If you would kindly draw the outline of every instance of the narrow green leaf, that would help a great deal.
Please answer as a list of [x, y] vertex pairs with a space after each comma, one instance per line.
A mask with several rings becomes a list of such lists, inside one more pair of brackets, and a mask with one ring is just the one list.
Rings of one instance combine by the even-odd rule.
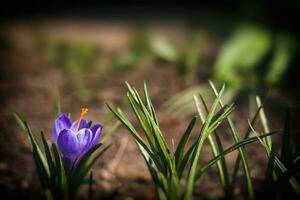
[[275, 181], [274, 178], [273, 174], [275, 165], [275, 150], [274, 145], [272, 145], [270, 153], [270, 156], [268, 160], [267, 169], [265, 175], [265, 187], [266, 189], [270, 188], [270, 187], [274, 182]]
[[196, 145], [197, 141], [193, 143], [184, 156], [182, 160], [179, 164], [177, 168], [177, 172], [179, 177], [181, 177], [183, 173], [186, 166], [190, 163], [192, 155], [193, 155]]
[[[229, 190], [228, 192], [229, 186], [228, 174], [226, 162], [224, 157], [217, 162], [217, 168], [219, 173], [220, 181], [225, 193], [225, 196], [228, 196]], [[211, 147], [214, 158], [216, 156], [221, 152], [223, 152], [223, 148], [221, 142], [221, 141], [216, 131], [214, 131], [214, 134], [210, 134], [208, 137], [209, 143]], [[198, 112], [200, 116], [201, 120], [204, 125], [205, 121], [205, 117], [204, 117], [209, 111], [204, 99], [200, 94], [200, 98], [203, 106], [203, 109], [201, 109], [199, 98], [196, 96], [194, 96], [194, 98]], [[218, 112], [222, 111], [222, 109]], [[203, 110], [205, 110], [205, 114], [204, 112]]]
[[[204, 172], [211, 166], [213, 165], [219, 160], [227, 154], [232, 152], [240, 148], [241, 147], [243, 147], [248, 144], [258, 141], [258, 138], [256, 137], [253, 137], [246, 139], [237, 143], [226, 149], [221, 153], [219, 155], [208, 161], [200, 167], [196, 176], [196, 179], [199, 179]], [[272, 135], [279, 132], [273, 132], [265, 134], [259, 136], [259, 138], [264, 138], [268, 136]]]
[[224, 91], [225, 87], [225, 85], [224, 84], [221, 90], [218, 95], [214, 101], [206, 119], [206, 121], [202, 128], [200, 133], [198, 137], [194, 152], [193, 152], [191, 160], [191, 165], [189, 174], [188, 179], [187, 186], [184, 198], [186, 200], [190, 200], [192, 196], [194, 183], [196, 179], [195, 178], [197, 165], [201, 150], [202, 150], [202, 147], [206, 138], [211, 132], [209, 132], [209, 127], [213, 118], [215, 112], [218, 104], [220, 100], [221, 96]]
[[195, 117], [193, 117], [193, 118], [189, 124], [185, 132], [181, 138], [179, 143], [176, 149], [175, 154], [175, 160], [177, 168], [181, 165], [182, 158], [184, 153], [185, 146], [189, 140], [191, 134], [197, 118]]
[[27, 130], [23, 119], [22, 118], [17, 112], [13, 111], [12, 110], [12, 114], [18, 125], [22, 131], [26, 132]]
[[[67, 179], [63, 163], [61, 155], [57, 146], [57, 145], [53, 143], [52, 145], [52, 149], [54, 157], [56, 169], [57, 177], [57, 187], [54, 189], [58, 190], [58, 194], [57, 195], [61, 197], [67, 197], [64, 195], [69, 195], [65, 192], [69, 190], [68, 189]], [[68, 194], [72, 196], [73, 194], [73, 192], [70, 193], [72, 194]]]
[[[252, 131], [253, 131], [263, 147], [264, 147], [267, 156], [270, 157], [270, 153], [271, 151], [269, 147], [267, 142], [259, 137], [259, 135], [253, 128], [249, 121], [249, 125], [251, 126]], [[296, 179], [293, 177], [291, 177], [288, 179], [290, 184], [296, 193], [300, 196], [300, 186]], [[282, 173], [286, 173], [288, 172], [287, 168], [283, 165], [281, 161], [275, 156], [275, 162], [277, 166], [278, 166]], [[275, 177], [277, 176], [275, 175], [277, 174], [273, 173]]]
[[125, 82], [126, 84], [130, 93], [134, 98], [137, 103], [138, 101], [138, 100], [135, 94], [134, 90], [126, 80]]
[[[265, 133], [270, 132], [269, 126], [268, 125], [268, 121], [265, 113], [263, 107], [260, 111], [259, 115], [263, 129]], [[264, 139], [266, 144], [267, 144], [269, 148], [271, 148], [272, 142], [271, 138], [269, 137], [268, 137]], [[260, 107], [262, 105], [261, 100], [259, 96], [256, 96], [256, 99], [257, 107]]]
[[153, 162], [149, 155], [148, 154], [141, 145], [138, 144], [138, 146], [145, 161], [147, 165], [149, 171], [151, 175], [153, 181], [155, 185], [159, 187], [159, 186], [163, 186], [160, 183], [156, 170], [153, 164]]
[[138, 111], [137, 103], [134, 101], [132, 96], [128, 93], [127, 95], [132, 109], [133, 110], [136, 117], [141, 127], [144, 132], [148, 142], [151, 148], [154, 153], [158, 153], [158, 151], [155, 145], [155, 143], [152, 132], [151, 131], [149, 126], [150, 126], [141, 115], [139, 109]]
[[49, 177], [47, 173], [46, 167], [44, 166], [38, 153], [35, 147], [33, 147], [33, 151], [32, 152], [35, 164], [36, 169], [38, 173], [38, 175], [41, 185], [44, 190], [50, 188], [50, 182]]
[[[151, 158], [155, 158], [155, 157], [151, 151], [143, 140], [138, 134], [137, 132], [127, 118], [120, 110], [118, 111], [114, 110], [109, 104], [106, 104], [107, 106], [110, 110], [121, 122], [128, 130], [134, 138], [136, 142], [144, 148], [150, 156]], [[158, 167], [162, 167], [157, 163], [157, 160], [155, 160]]]
[[153, 134], [156, 145], [161, 156], [161, 159], [163, 159], [165, 165], [171, 170], [172, 166], [172, 162], [169, 149], [168, 148], [167, 144], [158, 126], [155, 122], [151, 115], [148, 111], [146, 107], [142, 101], [137, 91], [133, 88], [136, 97], [140, 106], [152, 129]]
[[157, 125], [159, 126], [159, 124], [157, 118], [156, 113], [153, 106], [150, 98], [148, 92], [146, 81], [144, 81], [144, 93], [147, 104], [148, 109], [151, 114], [152, 117]]
[[76, 164], [74, 168], [71, 176], [71, 180], [73, 188], [77, 188], [81, 183], [84, 183], [84, 177], [87, 175], [91, 168], [96, 162], [111, 146], [112, 145], [109, 145], [104, 148], [95, 156], [93, 156], [98, 149], [99, 149], [101, 145], [99, 144], [96, 148], [92, 149], [90, 149], [90, 151], [86, 152], [89, 154], [87, 155], [85, 154]]
[[41, 132], [41, 136], [44, 148], [44, 149], [46, 156], [47, 162], [49, 169], [50, 173], [50, 177], [52, 184], [54, 183], [56, 174], [55, 165], [54, 161], [53, 161], [50, 149], [46, 140], [43, 132]]
[[22, 119], [22, 118], [17, 112], [13, 111], [13, 115], [15, 119], [19, 125], [22, 131], [24, 131], [26, 133], [27, 137], [30, 142], [32, 150], [35, 148], [37, 152], [39, 157], [40, 157], [42, 162], [44, 166], [48, 166], [45, 164], [47, 164], [45, 159], [34, 136], [32, 133], [30, 128], [26, 121]]
[[[248, 192], [248, 196], [250, 200], [255, 199], [254, 191], [252, 181], [248, 164], [245, 153], [243, 148], [242, 147], [238, 149], [239, 153], [239, 154], [241, 157], [243, 167], [247, 185]], [[238, 143], [240, 141], [237, 130], [233, 122], [230, 117], [227, 117], [227, 119], [231, 132], [231, 134], [235, 142], [236, 143]], [[214, 84], [210, 81], [209, 82], [209, 83], [213, 90], [216, 96], [220, 95], [219, 94]], [[220, 99], [219, 103], [221, 108], [225, 107], [224, 106], [224, 105], [221, 99]]]
[[221, 123], [222, 123], [224, 119], [228, 118], [228, 117], [234, 110], [234, 106], [233, 104], [229, 106], [225, 106], [215, 115], [214, 116], [212, 120], [212, 122], [209, 127], [209, 131], [211, 132], [217, 128], [220, 124]]
[[[31, 144], [32, 148], [32, 152], [36, 168], [38, 172], [39, 178], [43, 188], [44, 189], [50, 188], [50, 176], [48, 166], [44, 156], [41, 151], [32, 133], [30, 128], [26, 122], [22, 120], [26, 129], [26, 132]], [[20, 117], [19, 117], [20, 119], [22, 118]]]
[[151, 155], [152, 153], [149, 149], [146, 144], [143, 140], [137, 133], [137, 132], [129, 121], [125, 115], [120, 112], [120, 110], [117, 111], [112, 108], [109, 104], [106, 104], [111, 111], [121, 122], [129, 131], [138, 143], [142, 145], [145, 150]]
[[90, 159], [92, 159], [92, 156], [98, 148], [99, 149], [102, 145], [102, 143], [99, 143], [97, 144], [83, 155], [76, 163], [72, 171], [72, 179], [73, 181], [76, 180], [75, 182], [77, 182], [76, 178], [82, 179], [81, 178], [85, 175], [83, 175], [86, 170], [87, 164]]
[[93, 154], [95, 153], [97, 149], [98, 149], [103, 145], [100, 143], [98, 144], [97, 144], [83, 155], [75, 164], [70, 175], [69, 176], [70, 182], [69, 180], [70, 186], [69, 184], [70, 189], [70, 193], [75, 193], [78, 189], [78, 188], [83, 182], [85, 176], [88, 172], [91, 167], [100, 156], [107, 150], [109, 146], [102, 150], [97, 156], [93, 158]]
[[300, 163], [300, 155], [296, 156], [297, 157], [293, 160], [293, 164], [295, 164]]
[[85, 165], [84, 169], [81, 174], [82, 178], [86, 175], [91, 168], [102, 155], [112, 146], [110, 145], [107, 146], [100, 151], [97, 155], [90, 159], [92, 160], [90, 161], [89, 162], [90, 158]]
[[[234, 169], [232, 177], [231, 186], [230, 192], [232, 193], [234, 189], [237, 178], [238, 170], [239, 172], [241, 157], [239, 153], [238, 155], [235, 162]], [[251, 124], [253, 127], [259, 115], [260, 111], [262, 107], [261, 105], [256, 111], [251, 121]], [[243, 138], [244, 140], [248, 138], [251, 132], [251, 128], [249, 125], [248, 128], [245, 133]]]

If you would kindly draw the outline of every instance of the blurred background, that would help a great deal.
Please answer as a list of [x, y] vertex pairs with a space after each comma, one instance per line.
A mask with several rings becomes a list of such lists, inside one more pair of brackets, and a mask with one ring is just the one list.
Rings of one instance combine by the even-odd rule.
[[[272, 130], [282, 129], [286, 109], [290, 106], [292, 113], [292, 129], [295, 139], [299, 138], [299, 126], [299, 87], [299, 24], [300, 2], [296, 0], [288, 0], [283, 2], [238, 0], [219, 3], [212, 1], [203, 1], [199, 3], [152, 3], [144, 1], [110, 2], [91, 1], [66, 3], [33, 1], [29, 2], [11, 2], [1, 6], [0, 35], [0, 114], [0, 193], [4, 199], [39, 199], [39, 187], [26, 137], [18, 128], [11, 115], [12, 109], [17, 111], [28, 121], [37, 137], [42, 129], [51, 141], [52, 125], [59, 104], [62, 112], [71, 113], [73, 121], [78, 117], [81, 107], [88, 107], [90, 111], [87, 117], [104, 125], [105, 134], [112, 135], [107, 143], [113, 143], [112, 147], [94, 168], [95, 182], [94, 195], [95, 199], [154, 199], [154, 188], [143, 160], [138, 154], [136, 146], [125, 129], [119, 127], [105, 105], [106, 101], [128, 110], [125, 80], [138, 88], [142, 88], [143, 80], [147, 80], [149, 92], [161, 122], [162, 130], [168, 139], [176, 142], [196, 111], [191, 95], [201, 92], [208, 101], [214, 97], [207, 83], [211, 80], [218, 85], [226, 82], [225, 102], [236, 102], [236, 110], [233, 116], [241, 132], [247, 129], [247, 119], [251, 117], [255, 109], [255, 95], [259, 95], [265, 103], [268, 122]], [[260, 144], [248, 146], [247, 151], [251, 160], [250, 164], [251, 174], [256, 182], [255, 187], [258, 191], [266, 165]], [[213, 166], [211, 171], [200, 180], [196, 190], [197, 195], [222, 198], [222, 189], [218, 184], [216, 171]], [[221, 136], [226, 147], [232, 144], [231, 138], [225, 132]], [[210, 149], [206, 148], [202, 153], [201, 162], [211, 157]], [[236, 192], [238, 199], [243, 197], [245, 183], [240, 181], [241, 188]], [[232, 168], [235, 154], [227, 155], [228, 166]], [[82, 188], [82, 197], [86, 188]]]

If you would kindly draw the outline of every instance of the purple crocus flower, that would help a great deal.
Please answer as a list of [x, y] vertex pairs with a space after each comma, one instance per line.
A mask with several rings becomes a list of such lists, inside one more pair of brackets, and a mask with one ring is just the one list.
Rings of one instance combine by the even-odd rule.
[[76, 162], [79, 159], [89, 150], [97, 144], [99, 140], [102, 133], [102, 127], [100, 124], [96, 124], [90, 127], [90, 126], [87, 120], [82, 117], [87, 114], [88, 110], [86, 107], [81, 110], [80, 118], [72, 123], [70, 119], [66, 114], [62, 114], [55, 120], [53, 128], [53, 135], [54, 141], [57, 145], [62, 155], [63, 161], [64, 159], [64, 164], [66, 169], [70, 170]]

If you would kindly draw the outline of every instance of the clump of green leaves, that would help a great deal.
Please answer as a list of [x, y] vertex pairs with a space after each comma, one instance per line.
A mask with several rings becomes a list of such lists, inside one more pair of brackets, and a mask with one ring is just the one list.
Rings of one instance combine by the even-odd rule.
[[[174, 151], [168, 147], [165, 137], [160, 129], [158, 120], [145, 83], [144, 86], [144, 101], [141, 97], [136, 89], [127, 84], [128, 88], [127, 96], [133, 112], [137, 119], [142, 131], [140, 132], [135, 128], [123, 111], [119, 108], [115, 109], [108, 105], [109, 108], [120, 121], [128, 130], [137, 144], [141, 154], [146, 162], [149, 171], [156, 188], [159, 199], [183, 199], [188, 200], [192, 199], [195, 183], [207, 170], [211, 166], [217, 163], [219, 169], [221, 182], [228, 195], [230, 192], [230, 186], [228, 182], [228, 177], [225, 165], [224, 156], [229, 153], [238, 149], [242, 159], [242, 163], [244, 167], [245, 174], [247, 174], [247, 181], [249, 192], [249, 197], [254, 199], [252, 184], [246, 160], [244, 153], [243, 146], [268, 136], [272, 134], [271, 132], [257, 137], [247, 138], [241, 142], [238, 137], [232, 121], [229, 116], [234, 109], [234, 105], [223, 105], [221, 98], [225, 88], [224, 85], [220, 91], [215, 90], [216, 97], [212, 105], [209, 109], [206, 106], [206, 116], [200, 111], [203, 124], [199, 133], [194, 141], [190, 141], [190, 137], [193, 129], [196, 123], [196, 116], [192, 119]], [[218, 142], [217, 135], [215, 132], [217, 128], [224, 120], [227, 120], [231, 129], [236, 143], [228, 149], [223, 150]], [[202, 148], [207, 138], [208, 138], [212, 146], [215, 156], [200, 167], [198, 162]], [[196, 96], [196, 106], [199, 108], [199, 100]], [[217, 108], [220, 104], [220, 109]], [[187, 145], [191, 142], [191, 145]]]
[[[257, 195], [254, 189], [250, 172], [247, 156], [242, 146], [238, 149], [239, 153], [235, 161], [234, 168], [231, 178], [224, 158], [220, 158], [219, 162], [216, 162], [220, 180], [220, 183], [223, 188], [226, 199], [231, 199], [234, 195], [234, 190], [236, 187], [238, 172], [242, 163], [244, 177], [247, 184], [248, 198], [253, 199], [258, 195], [275, 198], [273, 197], [282, 198], [287, 194], [292, 195], [291, 198], [298, 194], [300, 190], [297, 181], [293, 176], [299, 171], [299, 153], [296, 152], [295, 143], [293, 142], [290, 127], [290, 118], [288, 114], [286, 119], [283, 132], [280, 159], [275, 156], [276, 150], [274, 142], [268, 134], [275, 133], [270, 131], [267, 118], [263, 108], [263, 105], [259, 97], [256, 97], [257, 110], [255, 112], [249, 124], [249, 128], [243, 133], [240, 134], [229, 115], [226, 120], [228, 123], [233, 140], [237, 143], [240, 141], [247, 141], [250, 133], [255, 130], [251, 127], [259, 122], [263, 130], [262, 130], [261, 134], [256, 133], [257, 136], [264, 134], [267, 136], [259, 140], [266, 150], [267, 161], [267, 169], [265, 173], [265, 185], [262, 190]], [[222, 143], [219, 137], [219, 131], [216, 130], [214, 134], [209, 135], [208, 140], [214, 157], [218, 158], [220, 154], [224, 153]], [[194, 95], [194, 100], [196, 104], [198, 113], [202, 122], [205, 123], [205, 118], [208, 112], [208, 108], [203, 96], [200, 94], [198, 95]], [[173, 104], [173, 109], [180, 111], [192, 106], [188, 104], [186, 108], [184, 105], [191, 101], [186, 92], [184, 97], [177, 96], [183, 101], [176, 101]], [[200, 90], [207, 94], [207, 87], [191, 90], [189, 94]], [[213, 90], [215, 95], [218, 95], [215, 85], [210, 81], [210, 85]], [[219, 103], [220, 107], [224, 106], [221, 99]], [[205, 173], [204, 169], [201, 173]], [[269, 192], [274, 190], [277, 192]]]
[[[264, 186], [262, 189], [262, 196], [275, 199], [292, 199], [300, 196], [300, 185], [295, 177], [299, 173], [300, 169], [300, 153], [296, 151], [296, 143], [293, 139], [293, 136], [291, 130], [291, 120], [290, 111], [288, 108], [285, 118], [283, 133], [281, 139], [281, 143], [280, 156], [276, 156], [276, 147], [274, 141], [270, 137], [263, 139], [259, 139], [260, 143], [264, 147], [267, 159], [267, 169], [265, 173]], [[265, 112], [262, 108], [259, 114], [261, 124], [263, 128], [263, 133], [270, 130]], [[258, 107], [261, 107], [262, 103], [259, 97], [256, 97], [256, 102]], [[251, 130], [252, 130], [258, 138], [260, 134], [256, 132], [250, 123]]]

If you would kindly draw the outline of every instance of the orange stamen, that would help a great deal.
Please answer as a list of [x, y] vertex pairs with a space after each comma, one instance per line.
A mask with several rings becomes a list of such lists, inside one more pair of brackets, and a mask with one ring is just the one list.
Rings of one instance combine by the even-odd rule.
[[77, 131], [79, 129], [80, 125], [81, 122], [83, 118], [88, 112], [88, 108], [82, 108], [81, 110], [80, 117], [78, 121]]

